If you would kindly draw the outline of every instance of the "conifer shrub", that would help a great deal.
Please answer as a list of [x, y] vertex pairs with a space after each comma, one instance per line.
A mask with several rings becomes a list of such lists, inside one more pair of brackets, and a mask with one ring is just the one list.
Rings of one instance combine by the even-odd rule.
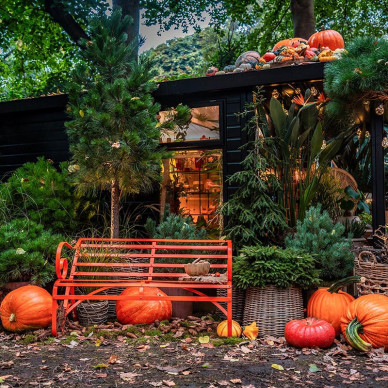
[[259, 151], [260, 145], [257, 141], [255, 144], [249, 144], [253, 149], [249, 150], [246, 157], [242, 163], [242, 171], [237, 172], [230, 177], [228, 183], [232, 186], [237, 186], [238, 188], [228, 201], [224, 204], [220, 211], [225, 218], [225, 233], [227, 238], [233, 240], [233, 247], [235, 252], [245, 246], [252, 246], [258, 244], [266, 245], [281, 242], [281, 236], [287, 227], [284, 208], [277, 202], [277, 197], [281, 192], [281, 188], [278, 180], [273, 174], [269, 173], [270, 165], [268, 160], [260, 155]]
[[54, 234], [44, 229], [43, 225], [35, 223], [34, 221], [25, 218], [21, 219], [15, 219], [0, 226], [0, 286], [6, 282], [19, 281], [31, 281], [32, 284], [44, 285], [53, 279], [55, 272], [54, 267], [55, 255], [58, 244], [65, 239], [63, 236], [58, 234]]
[[352, 274], [354, 255], [351, 251], [351, 240], [344, 237], [345, 227], [340, 223], [334, 224], [326, 210], [322, 212], [320, 203], [315, 207], [310, 207], [303, 222], [299, 221], [297, 223], [296, 233], [292, 236], [287, 236], [285, 243], [287, 248], [291, 248], [303, 251], [315, 256], [316, 266], [320, 273], [320, 278], [325, 281], [330, 281], [343, 278]]
[[308, 288], [317, 284], [319, 280], [314, 258], [309, 254], [299, 250], [290, 249], [284, 249], [275, 246], [267, 247], [256, 245], [242, 248], [239, 256], [234, 258], [233, 271], [233, 284], [239, 288], [244, 289], [251, 287], [265, 287], [269, 285], [273, 285], [279, 288], [287, 288], [291, 286], [297, 286], [303, 288]]
[[60, 169], [56, 169], [52, 162], [41, 157], [34, 163], [30, 162], [17, 169], [10, 177], [7, 182], [0, 184], [0, 221], [6, 222], [15, 218], [21, 218], [25, 217], [39, 224], [41, 224], [47, 229], [62, 233], [72, 231], [76, 225], [75, 199], [68, 173], [66, 167], [66, 163], [61, 164]]
[[207, 232], [205, 229], [201, 229], [197, 228], [190, 217], [183, 217], [180, 215], [174, 214], [167, 211], [164, 216], [161, 222], [157, 225], [155, 221], [149, 218], [146, 223], [145, 227], [148, 234], [151, 238], [162, 239], [183, 239], [194, 240], [199, 239], [199, 240], [207, 238]]

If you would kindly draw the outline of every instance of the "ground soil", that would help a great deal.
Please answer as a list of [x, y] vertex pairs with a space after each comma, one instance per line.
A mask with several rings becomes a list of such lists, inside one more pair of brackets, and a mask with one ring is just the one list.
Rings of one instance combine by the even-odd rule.
[[187, 321], [143, 327], [109, 325], [102, 327], [83, 329], [76, 325], [69, 328], [65, 334], [55, 339], [49, 336], [49, 331], [41, 331], [19, 335], [0, 332], [0, 387], [114, 387], [125, 386], [148, 387], [265, 387], [292, 387], [299, 386], [330, 387], [346, 387], [350, 385], [369, 387], [388, 387], [388, 355], [381, 350], [375, 350], [368, 354], [362, 354], [353, 350], [340, 340], [328, 350], [308, 349], [296, 349], [288, 346], [283, 338], [263, 337], [255, 341], [239, 340], [219, 340], [214, 333], [216, 324], [208, 320], [196, 321]]

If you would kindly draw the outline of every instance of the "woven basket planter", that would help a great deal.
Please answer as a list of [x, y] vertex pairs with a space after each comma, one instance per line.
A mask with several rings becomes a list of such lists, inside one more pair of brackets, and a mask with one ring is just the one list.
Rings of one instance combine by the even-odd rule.
[[[148, 272], [148, 268], [146, 267], [113, 267], [113, 271], [116, 272], [128, 272], [141, 273]], [[148, 263], [149, 261], [148, 259], [144, 258], [128, 258], [124, 260], [124, 263]], [[125, 280], [136, 279], [144, 279], [144, 277], [135, 277], [131, 276], [125, 277], [119, 276], [121, 277], [117, 277], [117, 279]]]
[[259, 328], [260, 335], [270, 335], [278, 337], [284, 336], [284, 329], [287, 322], [294, 319], [302, 319], [304, 316], [302, 292], [300, 288], [294, 287], [290, 287], [287, 289], [279, 289], [271, 285], [263, 288], [255, 287], [248, 288], [246, 292], [245, 305], [243, 319], [243, 325], [249, 325], [255, 320]]
[[[117, 320], [116, 309], [116, 305], [117, 301], [115, 300], [108, 300], [108, 321], [115, 321]], [[102, 292], [102, 294], [107, 295], [120, 295], [122, 291], [123, 292], [125, 288], [121, 287], [116, 287], [108, 289]]]
[[354, 268], [355, 275], [361, 276], [365, 278], [365, 283], [357, 283], [357, 292], [358, 296], [370, 294], [382, 294], [388, 296], [388, 259], [384, 256], [377, 258], [375, 254], [369, 251], [362, 251], [355, 260], [355, 270]]
[[[233, 287], [232, 290], [232, 314], [233, 320], [237, 321], [238, 323], [242, 324], [244, 311], [245, 299], [245, 290], [240, 289]], [[227, 297], [227, 289], [217, 289], [217, 297]], [[217, 313], [222, 319], [226, 319], [226, 315], [217, 308]], [[220, 305], [226, 309], [227, 309], [227, 302], [220, 302]]]
[[87, 326], [105, 324], [108, 319], [108, 302], [107, 300], [95, 302], [91, 302], [86, 300], [81, 303], [77, 306], [77, 313], [80, 325]]

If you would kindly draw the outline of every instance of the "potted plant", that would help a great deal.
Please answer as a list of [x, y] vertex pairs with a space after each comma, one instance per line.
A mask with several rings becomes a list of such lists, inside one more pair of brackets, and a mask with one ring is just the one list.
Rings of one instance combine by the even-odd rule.
[[284, 335], [284, 328], [287, 322], [294, 319], [302, 319], [304, 314], [302, 292], [302, 288], [308, 288], [316, 285], [319, 281], [314, 259], [310, 254], [292, 249], [284, 249], [275, 246], [267, 247], [257, 245], [241, 248], [240, 255], [235, 258], [233, 269], [234, 273], [234, 285], [242, 289], [246, 289], [246, 295], [243, 322], [245, 326], [255, 320], [260, 328], [260, 333], [280, 336]]
[[0, 226], [0, 286], [9, 291], [28, 284], [34, 284], [43, 286], [53, 279], [55, 272], [53, 262], [58, 244], [65, 238], [58, 234], [53, 234], [49, 231], [45, 230], [42, 225], [25, 218], [16, 218], [11, 221]]

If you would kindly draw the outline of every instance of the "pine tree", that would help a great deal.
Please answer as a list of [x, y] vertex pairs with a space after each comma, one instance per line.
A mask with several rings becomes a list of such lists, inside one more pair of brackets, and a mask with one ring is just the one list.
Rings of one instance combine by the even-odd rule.
[[[160, 106], [153, 100], [152, 93], [156, 88], [156, 84], [152, 81], [151, 62], [146, 58], [135, 61], [136, 44], [127, 44], [126, 32], [131, 21], [128, 16], [122, 18], [120, 10], [116, 10], [111, 16], [94, 20], [91, 24], [91, 40], [84, 43], [84, 55], [89, 67], [78, 66], [69, 99], [70, 103], [68, 110], [72, 118], [67, 124], [75, 180], [80, 190], [111, 190], [111, 238], [119, 238], [119, 203], [125, 194], [136, 194], [152, 189], [155, 182], [159, 180], [161, 160], [165, 154], [159, 147], [160, 130], [163, 126], [158, 123], [157, 116]], [[165, 126], [173, 126], [173, 121], [188, 119], [188, 110], [181, 106], [175, 112], [175, 116]]]

